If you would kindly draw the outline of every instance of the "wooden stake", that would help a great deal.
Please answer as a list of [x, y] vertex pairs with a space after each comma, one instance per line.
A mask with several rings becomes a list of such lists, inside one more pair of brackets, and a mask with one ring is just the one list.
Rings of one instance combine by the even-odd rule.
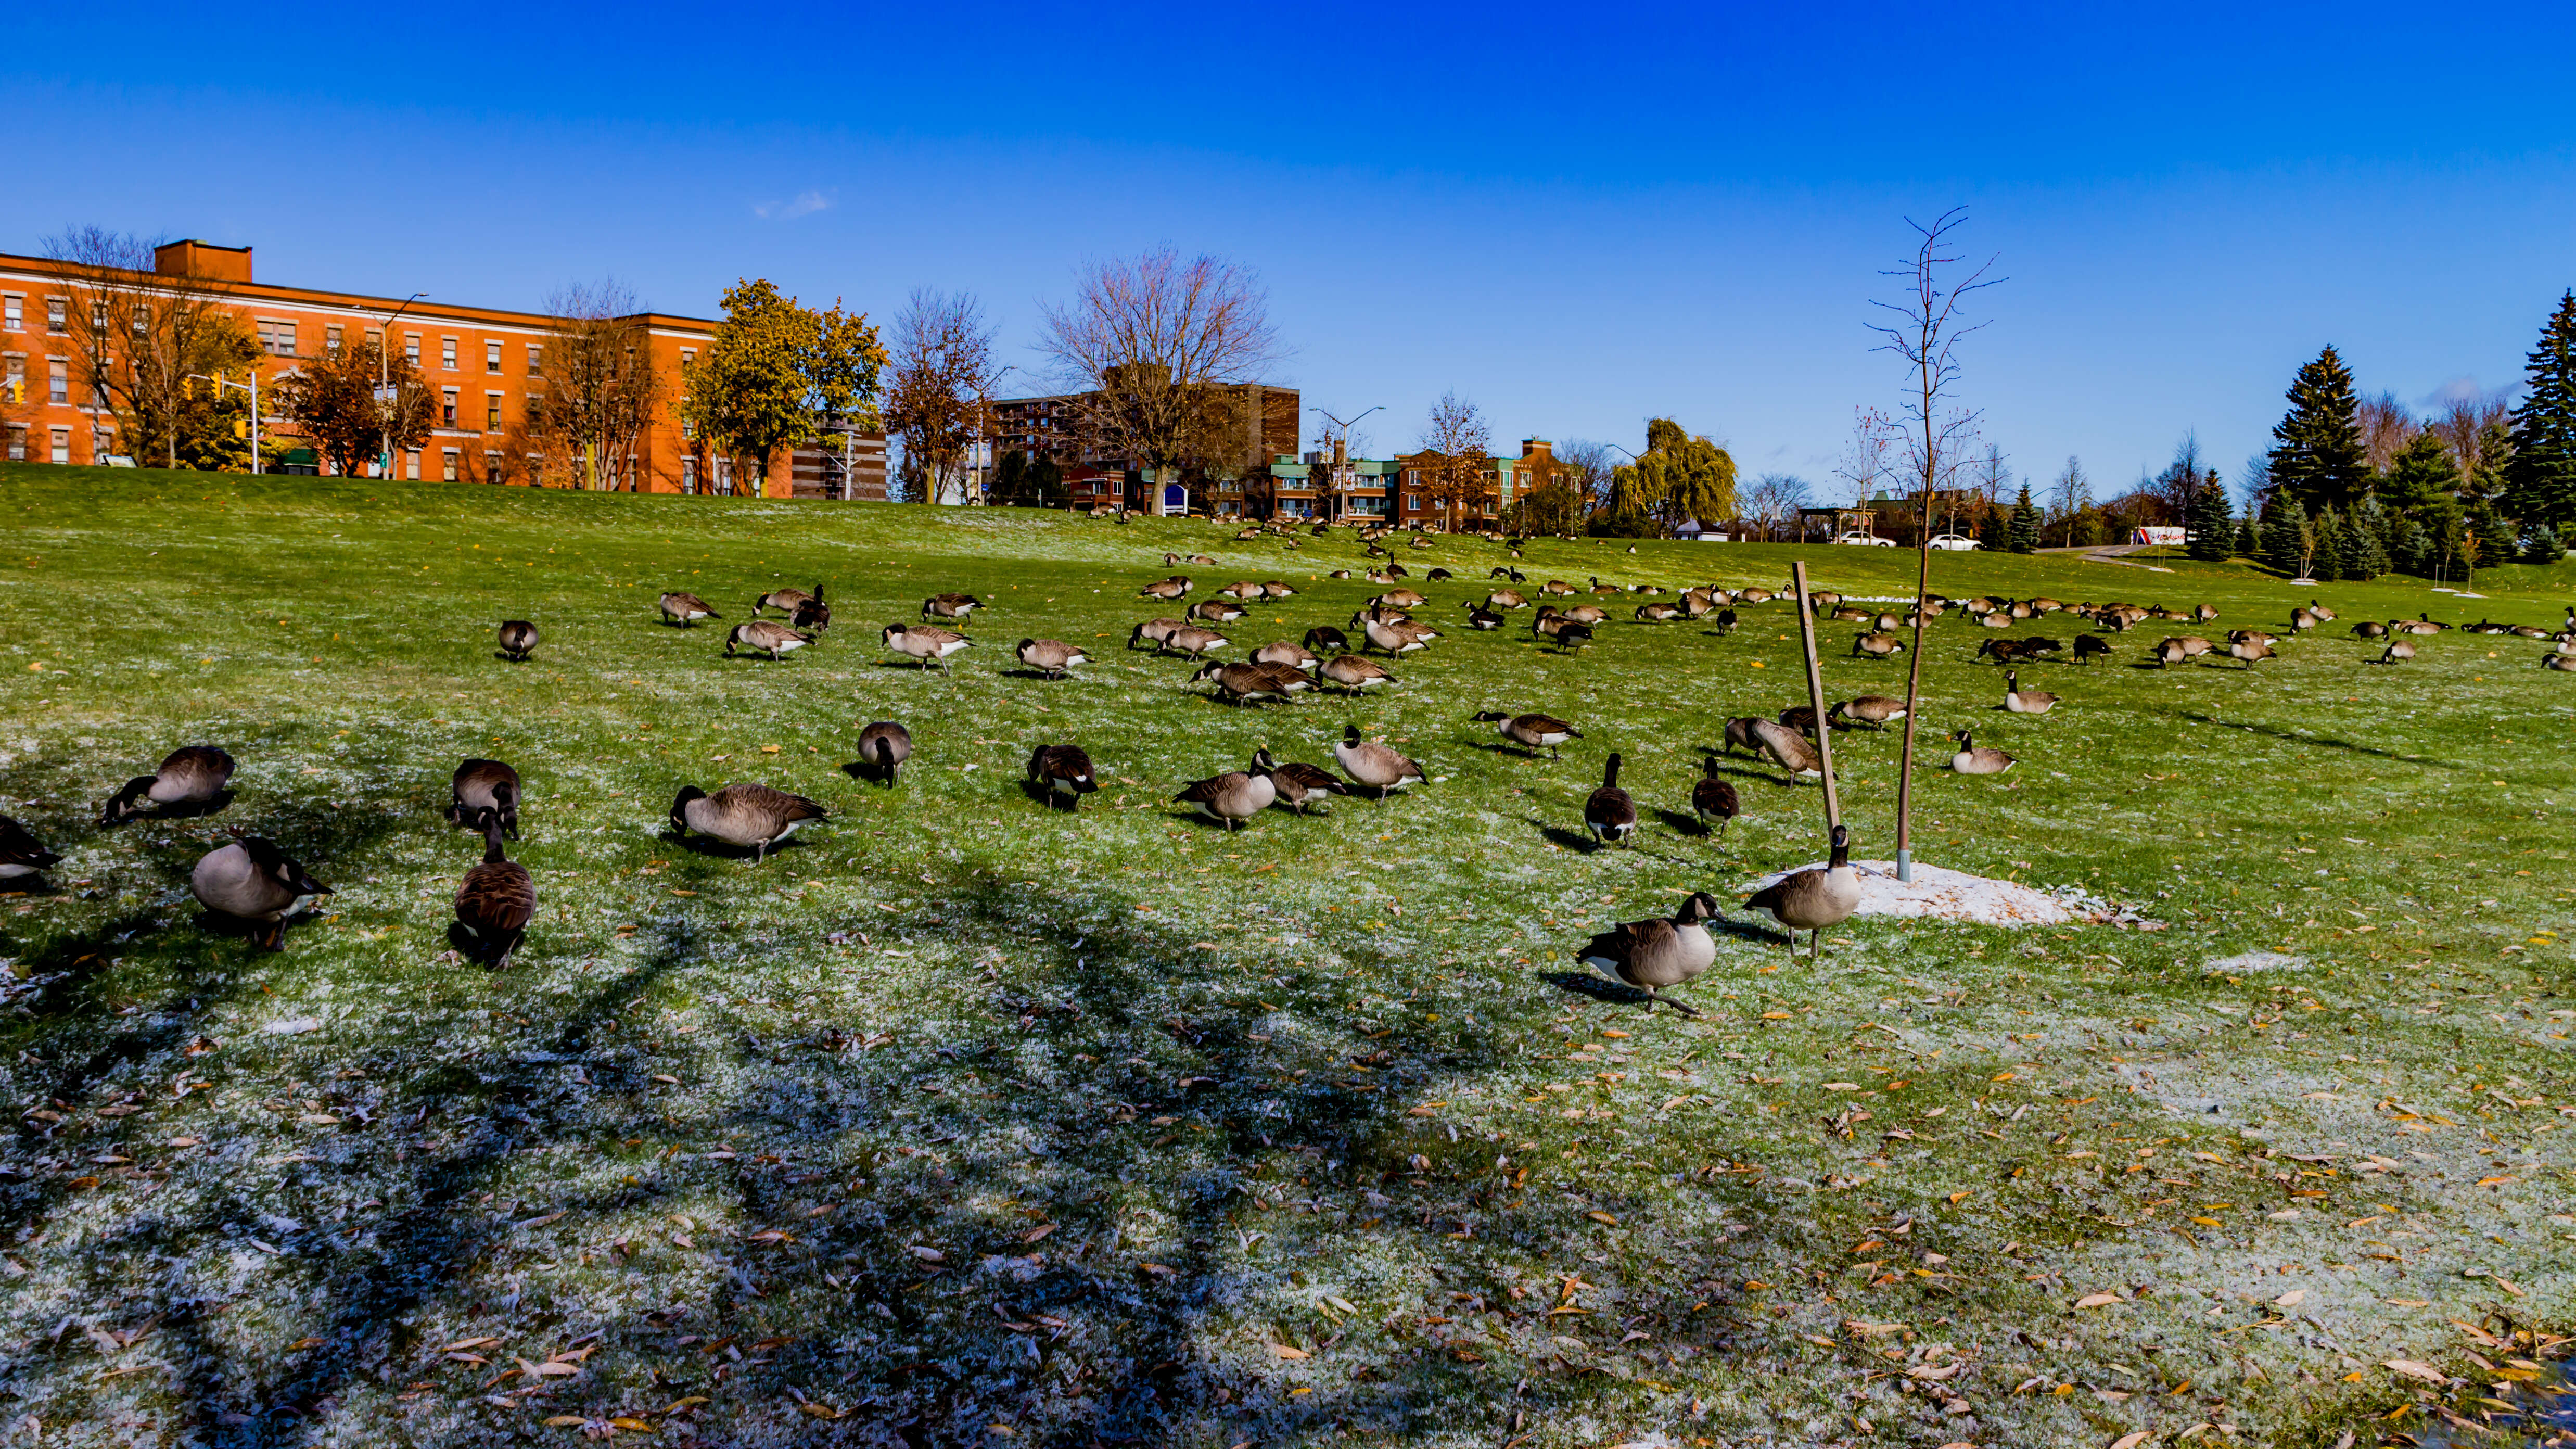
[[1797, 598], [1802, 648], [1811, 701], [1816, 721], [1816, 739], [1822, 772], [1828, 831], [1841, 824], [1830, 744], [1830, 729], [1827, 720], [1805, 563], [1793, 560], [1793, 583]]

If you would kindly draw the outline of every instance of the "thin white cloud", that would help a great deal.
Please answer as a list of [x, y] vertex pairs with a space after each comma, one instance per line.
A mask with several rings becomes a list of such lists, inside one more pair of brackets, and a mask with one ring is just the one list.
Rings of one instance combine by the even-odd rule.
[[807, 189], [786, 202], [768, 202], [755, 205], [754, 214], [762, 219], [793, 220], [829, 209], [833, 203], [831, 199], [819, 190]]

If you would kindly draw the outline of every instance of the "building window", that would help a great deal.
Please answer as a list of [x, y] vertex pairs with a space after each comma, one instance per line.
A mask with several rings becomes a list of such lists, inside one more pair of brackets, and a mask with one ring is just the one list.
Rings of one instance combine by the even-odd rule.
[[55, 334], [65, 334], [68, 330], [68, 303], [65, 297], [48, 297], [47, 302], [48, 331]]
[[697, 348], [683, 348], [680, 353], [681, 369], [685, 373], [693, 366], [697, 356]]
[[343, 347], [343, 327], [338, 324], [327, 324], [325, 340], [327, 356], [337, 357]]
[[683, 494], [693, 495], [697, 492], [698, 466], [696, 458], [682, 458], [681, 463], [681, 478], [680, 489]]
[[271, 355], [289, 357], [297, 356], [297, 323], [290, 321], [278, 321], [260, 320], [254, 326], [263, 351]]
[[50, 447], [50, 461], [57, 464], [68, 464], [71, 460], [70, 438], [71, 434], [69, 428], [56, 428], [51, 430]]
[[49, 358], [48, 401], [54, 404], [69, 404], [69, 383], [68, 360], [61, 357]]
[[406, 333], [405, 354], [408, 361], [416, 370], [419, 366], [421, 357], [421, 339], [419, 334]]
[[502, 399], [503, 395], [499, 393], [487, 393], [484, 430], [488, 432], [497, 432], [501, 430]]
[[381, 329], [368, 328], [365, 333], [366, 344], [371, 348], [381, 351], [383, 347], [383, 334]]
[[6, 356], [5, 363], [0, 363], [0, 400], [22, 404], [25, 400], [25, 355], [12, 353]]
[[0, 299], [0, 326], [11, 332], [21, 330], [23, 323], [23, 296], [13, 294]]
[[420, 479], [421, 451], [417, 449], [406, 449], [404, 455], [405, 477], [411, 480]]
[[441, 427], [454, 428], [458, 425], [459, 399], [458, 390], [452, 387], [442, 390], [441, 413]]
[[499, 451], [487, 451], [483, 455], [484, 469], [484, 481], [491, 483], [500, 483], [502, 475], [502, 460], [503, 456]]
[[486, 341], [486, 369], [488, 374], [497, 375], [502, 374], [502, 343], [495, 341]]
[[22, 424], [12, 424], [7, 427], [6, 457], [9, 461], [18, 462], [27, 461], [27, 427]]
[[108, 458], [115, 453], [113, 435], [109, 430], [94, 427], [91, 431], [92, 437], [92, 466], [104, 466]]
[[529, 344], [526, 348], [527, 363], [526, 368], [527, 375], [531, 377], [542, 376], [542, 347], [535, 344]]
[[450, 448], [443, 450], [442, 461], [442, 477], [445, 482], [454, 483], [460, 481], [462, 453], [459, 449]]
[[452, 371], [457, 369], [457, 339], [453, 337], [443, 337], [441, 351], [442, 369]]
[[1409, 493], [1404, 495], [1403, 505], [1406, 512], [1419, 512], [1420, 505], [1418, 495]]

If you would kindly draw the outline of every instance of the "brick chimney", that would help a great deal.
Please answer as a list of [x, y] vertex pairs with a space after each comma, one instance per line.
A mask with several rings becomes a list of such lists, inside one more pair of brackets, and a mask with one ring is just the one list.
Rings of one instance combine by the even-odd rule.
[[191, 239], [167, 243], [156, 248], [156, 271], [162, 275], [185, 276], [211, 281], [247, 284], [252, 281], [252, 247], [222, 247]]

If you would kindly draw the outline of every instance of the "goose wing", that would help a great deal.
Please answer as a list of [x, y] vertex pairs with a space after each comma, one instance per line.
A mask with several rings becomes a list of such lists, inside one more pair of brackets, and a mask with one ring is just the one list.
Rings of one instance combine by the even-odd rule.
[[532, 920], [538, 900], [530, 872], [515, 862], [501, 861], [481, 863], [469, 871], [460, 886], [455, 905], [457, 918], [481, 930], [502, 933], [521, 931]]

